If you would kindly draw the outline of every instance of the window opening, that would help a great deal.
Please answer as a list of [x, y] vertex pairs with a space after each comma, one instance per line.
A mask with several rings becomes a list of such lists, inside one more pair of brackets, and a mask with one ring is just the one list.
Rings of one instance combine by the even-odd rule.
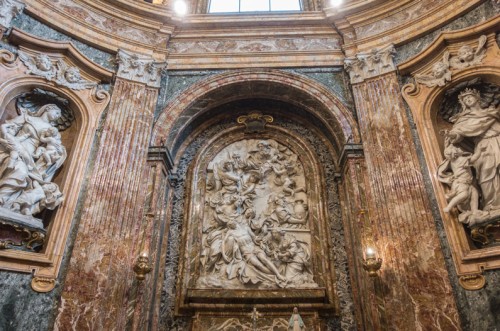
[[208, 13], [232, 13], [255, 12], [266, 12], [289, 11], [302, 11], [302, 5], [300, 0], [210, 0]]

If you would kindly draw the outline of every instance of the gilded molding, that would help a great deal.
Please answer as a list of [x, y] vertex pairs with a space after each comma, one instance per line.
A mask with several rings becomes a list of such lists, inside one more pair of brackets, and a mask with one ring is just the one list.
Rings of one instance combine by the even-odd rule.
[[0, 0], [0, 25], [6, 28], [10, 27], [12, 19], [16, 16], [22, 12], [26, 5], [22, 2], [17, 0]]
[[156, 62], [153, 58], [146, 56], [141, 56], [133, 53], [129, 53], [120, 49], [117, 55], [117, 61], [119, 65], [117, 73], [117, 77], [145, 84], [148, 86], [158, 88], [160, 87], [161, 75], [166, 66], [166, 62]]
[[381, 49], [373, 49], [372, 51], [365, 53], [359, 53], [354, 57], [344, 59], [344, 67], [350, 76], [350, 80], [352, 84], [363, 82], [366, 79], [378, 76], [396, 70], [393, 60], [395, 53], [394, 45], [391, 44]]

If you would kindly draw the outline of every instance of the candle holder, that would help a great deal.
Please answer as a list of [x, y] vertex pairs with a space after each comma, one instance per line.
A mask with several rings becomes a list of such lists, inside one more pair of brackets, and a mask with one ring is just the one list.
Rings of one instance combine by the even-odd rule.
[[150, 265], [149, 264], [149, 258], [148, 253], [144, 252], [139, 255], [139, 256], [133, 268], [133, 270], [136, 274], [136, 279], [140, 281], [144, 280], [146, 276], [152, 269]]
[[365, 259], [363, 259], [362, 266], [363, 264], [363, 269], [369, 273], [367, 274], [371, 277], [376, 277], [378, 271], [381, 267], [382, 263], [382, 259], [376, 257], [376, 253], [374, 249], [369, 247], [366, 251]]

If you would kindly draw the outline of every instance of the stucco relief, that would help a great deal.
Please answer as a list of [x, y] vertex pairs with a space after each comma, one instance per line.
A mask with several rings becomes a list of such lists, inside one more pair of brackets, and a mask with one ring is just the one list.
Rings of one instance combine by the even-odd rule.
[[442, 211], [449, 213], [456, 207], [459, 212], [459, 221], [470, 226], [500, 219], [500, 112], [498, 94], [488, 106], [484, 106], [481, 102], [481, 97], [479, 91], [467, 88], [459, 94], [459, 102], [462, 108], [460, 112], [450, 117], [449, 121], [453, 124], [452, 128], [443, 132], [445, 140], [444, 156], [445, 158], [438, 168], [438, 180], [450, 188], [446, 196], [448, 204]]
[[54, 64], [50, 57], [45, 54], [41, 53], [31, 56], [19, 50], [19, 58], [27, 68], [26, 73], [43, 77], [48, 81], [53, 81], [59, 85], [75, 90], [79, 90], [96, 87], [98, 84], [95, 82], [88, 81], [82, 78], [79, 68], [72, 66], [68, 66], [64, 61], [60, 59]]
[[272, 140], [252, 140], [240, 141], [229, 145], [216, 155], [208, 165], [203, 224], [202, 249], [200, 262], [202, 271], [197, 283], [200, 288], [234, 288], [311, 287], [317, 286], [313, 280], [310, 255], [311, 241], [308, 206], [308, 196], [304, 171], [298, 156], [288, 148]]
[[[421, 1], [416, 1], [415, 5], [409, 6], [400, 11], [395, 14], [386, 17], [376, 22], [355, 28], [356, 34], [358, 38], [364, 38], [378, 34], [397, 27], [401, 25], [401, 22], [409, 22], [417, 19], [425, 15], [444, 3], [440, 0], [423, 0]], [[456, 6], [460, 6], [465, 0], [457, 1]]]
[[482, 61], [486, 55], [487, 45], [487, 39], [486, 35], [482, 35], [478, 40], [477, 45], [475, 49], [471, 46], [467, 44], [463, 44], [457, 51], [456, 55], [450, 57], [450, 53], [447, 49], [443, 55], [442, 60], [434, 63], [430, 69], [430, 72], [425, 74], [415, 74], [415, 81], [428, 87], [440, 86], [444, 86], [452, 80], [452, 74], [468, 67], [481, 64]]
[[124, 21], [111, 17], [105, 16], [82, 6], [71, 0], [53, 0], [52, 3], [59, 8], [71, 16], [81, 21], [85, 22], [105, 31], [107, 31], [122, 37], [144, 43], [155, 45], [165, 44], [166, 38], [158, 35], [152, 32], [140, 31], [132, 27]]
[[290, 38], [286, 39], [263, 40], [226, 40], [220, 41], [216, 40], [208, 41], [171, 41], [168, 48], [170, 52], [180, 54], [201, 53], [220, 53], [243, 52], [260, 52], [297, 51], [328, 50], [340, 49], [339, 40], [334, 38]]

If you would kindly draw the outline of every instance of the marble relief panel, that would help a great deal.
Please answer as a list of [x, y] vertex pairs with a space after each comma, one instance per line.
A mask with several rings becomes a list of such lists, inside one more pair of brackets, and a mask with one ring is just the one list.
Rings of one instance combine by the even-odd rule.
[[[394, 28], [402, 24], [402, 22], [409, 22], [417, 19], [443, 5], [443, 0], [423, 0], [421, 1], [415, 1], [413, 5], [403, 9], [403, 10], [371, 24], [365, 25], [355, 28], [356, 34], [359, 39], [375, 35]], [[454, 7], [462, 6], [462, 4], [467, 4], [468, 0], [460, 0], [452, 2]]]
[[156, 45], [164, 44], [166, 42], [166, 38], [153, 32], [139, 31], [125, 22], [112, 17], [108, 17], [77, 4], [72, 0], [53, 0], [52, 2], [54, 6], [56, 6], [72, 17], [81, 20], [98, 28], [112, 33], [122, 37], [140, 42], [145, 42], [149, 44]]
[[254, 39], [244, 40], [223, 40], [195, 41], [172, 41], [169, 45], [169, 51], [173, 53], [183, 54], [200, 53], [219, 53], [242, 52], [259, 52], [298, 51], [309, 51], [332, 50], [336, 50], [340, 49], [340, 44], [338, 39], [334, 38], [281, 38], [283, 39], [261, 40]]
[[221, 150], [208, 165], [203, 220], [202, 251], [200, 256], [201, 274], [197, 282], [198, 288], [245, 288], [255, 285], [259, 288], [280, 287], [318, 287], [312, 278], [310, 253], [311, 241], [311, 234], [309, 222], [307, 185], [303, 167], [297, 155], [287, 147], [271, 139], [265, 140], [248, 139], [233, 143]]

